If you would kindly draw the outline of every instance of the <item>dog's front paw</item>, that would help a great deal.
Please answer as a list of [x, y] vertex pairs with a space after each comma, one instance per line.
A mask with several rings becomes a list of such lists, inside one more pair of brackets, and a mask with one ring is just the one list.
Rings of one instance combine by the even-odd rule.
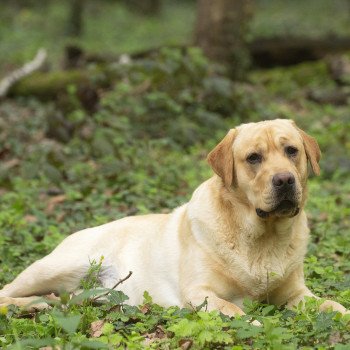
[[0, 297], [0, 307], [6, 307], [10, 305], [12, 305], [16, 306], [25, 310], [25, 311], [32, 312], [43, 310], [49, 308], [49, 305], [45, 302], [41, 301], [38, 297], [26, 297], [20, 298], [4, 297]]
[[339, 312], [344, 315], [349, 314], [350, 314], [350, 310], [347, 310], [345, 307], [338, 303], [330, 300], [326, 300], [321, 304], [320, 309], [320, 311], [334, 311]]

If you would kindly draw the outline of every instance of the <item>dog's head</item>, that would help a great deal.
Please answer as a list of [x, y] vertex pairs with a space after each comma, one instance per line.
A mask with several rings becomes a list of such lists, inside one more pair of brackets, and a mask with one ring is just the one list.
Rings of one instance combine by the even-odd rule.
[[313, 172], [318, 175], [320, 171], [319, 165], [320, 151], [318, 144], [313, 138], [297, 127], [293, 121], [277, 119], [276, 120], [245, 124], [231, 130], [217, 146], [208, 154], [208, 161], [216, 174], [220, 176], [225, 186], [239, 192], [249, 206], [253, 207], [260, 218], [275, 217], [295, 216], [303, 206], [306, 198], [306, 183], [308, 175], [307, 163], [309, 160]]

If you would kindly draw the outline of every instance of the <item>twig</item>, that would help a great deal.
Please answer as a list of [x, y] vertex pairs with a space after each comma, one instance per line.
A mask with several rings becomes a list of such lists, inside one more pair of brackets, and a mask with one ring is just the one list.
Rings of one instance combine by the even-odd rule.
[[191, 301], [190, 301], [187, 303], [194, 312], [197, 313], [204, 307], [205, 307], [205, 312], [209, 311], [208, 310], [208, 297], [207, 295], [204, 299], [204, 300], [200, 305], [196, 306], [193, 305]]
[[269, 284], [270, 286], [269, 271], [267, 267], [266, 270], [266, 301], [269, 305], [270, 301], [269, 303], [269, 286], [270, 288]]
[[34, 59], [24, 65], [20, 68], [10, 73], [10, 74], [0, 81], [0, 99], [6, 96], [8, 92], [12, 85], [13, 85], [18, 81], [27, 76], [41, 67], [45, 61], [47, 56], [47, 53], [45, 49], [41, 48], [38, 51]]
[[[128, 275], [124, 278], [119, 280], [112, 288], [109, 289], [112, 290], [116, 288], [121, 284], [127, 280], [132, 275], [132, 271], [129, 271]], [[99, 295], [92, 299], [93, 302], [109, 294], [111, 292], [109, 291], [108, 291], [104, 293], [100, 295]]]

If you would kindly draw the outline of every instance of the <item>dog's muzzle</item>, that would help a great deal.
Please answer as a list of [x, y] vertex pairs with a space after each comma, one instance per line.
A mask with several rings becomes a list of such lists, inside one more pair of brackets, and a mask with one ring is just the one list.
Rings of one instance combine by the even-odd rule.
[[272, 186], [274, 194], [275, 202], [277, 203], [272, 210], [268, 211], [258, 208], [256, 210], [257, 215], [262, 218], [267, 218], [273, 215], [276, 216], [285, 216], [294, 217], [299, 213], [300, 209], [298, 206], [298, 201], [296, 197], [296, 191], [295, 178], [293, 174], [289, 172], [282, 172], [274, 175], [272, 179]]

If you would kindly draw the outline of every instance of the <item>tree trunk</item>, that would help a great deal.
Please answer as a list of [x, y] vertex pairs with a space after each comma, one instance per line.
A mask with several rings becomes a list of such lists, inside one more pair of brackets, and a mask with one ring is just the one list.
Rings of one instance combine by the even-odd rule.
[[83, 29], [83, 16], [84, 6], [85, 0], [70, 0], [70, 11], [68, 20], [67, 31], [68, 36], [74, 37], [78, 37], [82, 35]]
[[213, 60], [227, 65], [231, 76], [235, 78], [241, 78], [249, 63], [249, 56], [246, 44], [247, 25], [252, 13], [252, 0], [197, 0], [197, 21], [195, 31], [195, 43], [203, 50], [207, 57]]
[[152, 16], [159, 15], [161, 11], [162, 5], [162, 0], [126, 0], [125, 3], [130, 9], [130, 10], [135, 11], [140, 14], [148, 16]]

